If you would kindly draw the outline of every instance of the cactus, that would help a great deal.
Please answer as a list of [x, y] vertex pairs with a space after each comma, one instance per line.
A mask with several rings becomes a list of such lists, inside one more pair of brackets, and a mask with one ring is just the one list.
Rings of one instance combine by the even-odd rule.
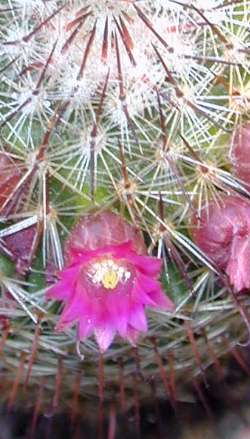
[[[39, 402], [50, 407], [52, 414], [73, 392], [74, 412], [79, 401], [91, 396], [93, 405], [98, 393], [101, 417], [106, 401], [118, 400], [115, 395], [119, 390], [121, 406], [124, 410], [126, 396], [128, 406], [151, 397], [150, 381], [154, 379], [160, 396], [166, 394], [174, 408], [184, 382], [193, 382], [198, 398], [202, 399], [198, 376], [205, 380], [205, 369], [212, 364], [219, 376], [223, 375], [222, 357], [232, 349], [241, 366], [245, 362], [237, 350], [237, 344], [246, 342], [250, 332], [248, 313], [248, 279], [239, 280], [240, 272], [248, 262], [247, 251], [243, 250], [244, 242], [235, 247], [234, 262], [240, 252], [238, 264], [225, 268], [232, 244], [223, 234], [224, 208], [228, 199], [245, 206], [241, 218], [228, 214], [239, 235], [242, 220], [247, 235], [249, 194], [245, 167], [250, 91], [249, 34], [250, 3], [246, 0], [192, 0], [98, 0], [3, 0], [0, 9], [0, 120], [1, 138], [0, 167], [1, 320], [2, 324], [1, 367], [6, 377], [6, 389], [12, 383], [12, 390], [7, 396], [9, 408], [29, 390], [35, 404], [37, 388]], [[117, 335], [109, 349], [101, 353], [93, 336], [76, 342], [76, 327], [67, 325], [61, 333], [54, 331], [63, 307], [58, 301], [46, 301], [46, 296], [67, 264], [67, 240], [74, 225], [104, 211], [114, 212], [146, 242], [148, 255], [162, 260], [161, 287], [175, 305], [175, 310], [147, 308], [148, 329], [132, 345]], [[221, 257], [218, 247], [210, 247], [218, 234], [224, 252]], [[210, 211], [217, 208], [221, 214], [217, 217]]]

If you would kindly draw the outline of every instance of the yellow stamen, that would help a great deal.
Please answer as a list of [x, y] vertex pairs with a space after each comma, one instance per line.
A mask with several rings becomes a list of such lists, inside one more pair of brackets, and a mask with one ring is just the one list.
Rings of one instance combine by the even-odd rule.
[[119, 277], [117, 272], [111, 269], [105, 272], [103, 276], [102, 281], [103, 286], [107, 289], [115, 289], [119, 281]]

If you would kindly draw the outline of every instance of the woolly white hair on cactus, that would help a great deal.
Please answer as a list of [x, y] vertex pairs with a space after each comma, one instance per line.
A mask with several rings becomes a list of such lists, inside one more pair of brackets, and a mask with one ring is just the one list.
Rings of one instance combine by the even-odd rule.
[[92, 9], [93, 14], [97, 16], [98, 18], [104, 16], [110, 15], [111, 17], [115, 17], [120, 15], [122, 13], [126, 13], [130, 11], [133, 7], [133, 1], [129, 0], [104, 0], [96, 1], [98, 0], [91, 1], [85, 0], [85, 2], [79, 1], [80, 0], [73, 2], [76, 4], [83, 6], [83, 3], [85, 3], [85, 7], [87, 6]]
[[20, 12], [20, 16], [21, 15], [23, 19], [31, 19], [33, 20], [40, 19], [46, 16], [46, 14], [51, 13], [56, 7], [56, 1], [54, 0], [20, 0], [14, 0], [13, 2], [13, 6], [17, 8]]
[[[175, 76], [175, 81], [182, 81], [183, 74], [190, 88], [197, 81], [201, 82], [210, 71], [199, 62], [200, 55], [197, 48], [199, 29], [190, 16], [171, 2], [167, 2], [160, 12], [155, 10], [150, 1], [140, 4], [122, 1], [118, 3], [110, 2], [93, 3], [85, 2], [72, 2], [66, 5], [58, 4], [56, 9], [32, 29], [24, 31], [22, 35], [12, 40], [22, 45], [26, 42], [34, 44], [35, 50], [26, 57], [20, 52], [18, 62], [19, 69], [28, 71], [34, 83], [32, 90], [36, 90], [39, 79], [43, 75], [43, 85], [46, 91], [45, 106], [45, 115], [39, 114], [39, 109], [34, 113], [40, 118], [46, 115], [47, 100], [53, 101], [63, 99], [70, 100], [70, 105], [65, 109], [68, 119], [73, 111], [87, 104], [89, 98], [95, 95], [109, 72], [109, 82], [107, 92], [111, 92], [111, 103], [115, 94], [121, 102], [117, 106], [117, 112], [111, 112], [115, 124], [121, 122], [121, 126], [127, 123], [129, 118], [135, 119], [142, 116], [144, 112], [156, 107], [155, 88], [175, 90], [178, 83], [171, 83], [170, 87], [164, 84], [166, 73], [164, 67], [166, 63]], [[17, 20], [20, 12], [16, 9]], [[153, 48], [152, 43], [157, 49], [157, 54]], [[163, 57], [161, 63], [159, 57]]]

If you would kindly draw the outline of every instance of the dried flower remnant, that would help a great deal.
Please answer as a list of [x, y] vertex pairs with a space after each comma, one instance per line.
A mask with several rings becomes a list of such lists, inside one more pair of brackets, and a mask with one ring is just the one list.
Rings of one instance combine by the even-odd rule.
[[250, 202], [242, 198], [235, 196], [224, 196], [219, 202], [211, 201], [207, 208], [202, 211], [200, 220], [195, 219], [196, 227], [193, 232], [193, 239], [206, 255], [210, 257], [219, 268], [225, 271], [229, 278], [231, 284], [237, 293], [250, 288], [250, 267], [249, 263], [250, 257]]
[[17, 210], [23, 197], [23, 193], [21, 193], [20, 188], [18, 191], [18, 184], [20, 183], [23, 173], [22, 169], [19, 162], [15, 160], [6, 152], [0, 152], [0, 215], [8, 215], [12, 210], [12, 212]]
[[[19, 213], [23, 205], [27, 191], [27, 180], [24, 184], [25, 168], [22, 162], [13, 157], [7, 151], [3, 152], [0, 152], [0, 215], [3, 222], [10, 219], [13, 214]], [[24, 274], [30, 267], [33, 256], [32, 248], [35, 247], [36, 237], [36, 227], [32, 226], [27, 228], [18, 230], [14, 224], [5, 230], [1, 230], [0, 235], [0, 253], [8, 256], [12, 261], [16, 262], [16, 271], [20, 274]]]
[[2, 238], [0, 242], [0, 252], [6, 255], [13, 261], [16, 263], [16, 269], [17, 273], [21, 274], [25, 274], [30, 268], [31, 263], [34, 256], [35, 250], [37, 246], [38, 234], [37, 227], [34, 225], [25, 229], [22, 229]]
[[169, 298], [162, 292], [160, 284], [157, 279], [161, 270], [161, 261], [156, 258], [147, 256], [144, 242], [136, 229], [124, 221], [119, 215], [108, 211], [99, 214], [86, 216], [81, 219], [69, 237], [65, 247], [66, 260], [67, 266], [59, 273], [60, 281], [48, 291], [47, 298], [61, 300], [66, 303], [57, 326], [57, 330], [63, 330], [78, 322], [78, 339], [83, 340], [93, 333], [102, 352], [108, 348], [117, 333], [123, 338], [129, 340], [132, 344], [136, 343], [139, 333], [147, 331], [147, 322], [145, 314], [145, 307], [161, 308], [167, 310], [172, 310], [173, 304]]
[[250, 123], [243, 126], [239, 126], [235, 131], [233, 137], [231, 156], [235, 175], [243, 182], [248, 190], [250, 190]]

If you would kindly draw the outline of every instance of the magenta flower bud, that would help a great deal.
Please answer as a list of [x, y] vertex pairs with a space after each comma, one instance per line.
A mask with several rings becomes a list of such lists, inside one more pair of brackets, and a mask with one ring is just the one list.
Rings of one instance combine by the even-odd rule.
[[250, 190], [250, 123], [246, 124], [248, 125], [238, 127], [235, 132], [233, 138], [232, 153], [232, 161], [235, 175], [244, 183], [247, 189]]
[[131, 241], [133, 244], [133, 249], [139, 254], [147, 254], [147, 249], [141, 235], [137, 229], [129, 224], [120, 216], [110, 211], [105, 211], [100, 214], [84, 216], [77, 224], [74, 228], [65, 244], [65, 252], [66, 264], [71, 263], [78, 251], [94, 250], [109, 245], [116, 245], [124, 242]]
[[143, 240], [136, 228], [128, 224], [118, 215], [108, 211], [99, 214], [83, 217], [76, 226], [70, 235], [65, 246], [66, 266], [59, 274], [60, 280], [48, 291], [47, 298], [64, 301], [65, 305], [57, 326], [58, 331], [64, 330], [76, 323], [78, 324], [78, 340], [83, 340], [93, 333], [102, 352], [108, 348], [117, 333], [123, 338], [129, 340], [132, 344], [136, 343], [139, 333], [147, 331], [147, 322], [145, 312], [145, 307], [160, 308], [166, 310], [171, 310], [173, 305], [170, 299], [163, 293], [158, 279], [161, 269], [161, 260], [146, 255], [146, 248]]
[[250, 228], [250, 202], [239, 197], [235, 196], [225, 196], [221, 199], [216, 201], [212, 201], [207, 208], [203, 210], [200, 221], [196, 219], [197, 227], [194, 229], [193, 236], [195, 242], [208, 257], [221, 269], [225, 271], [229, 278], [231, 284], [236, 293], [246, 289], [250, 289]]

